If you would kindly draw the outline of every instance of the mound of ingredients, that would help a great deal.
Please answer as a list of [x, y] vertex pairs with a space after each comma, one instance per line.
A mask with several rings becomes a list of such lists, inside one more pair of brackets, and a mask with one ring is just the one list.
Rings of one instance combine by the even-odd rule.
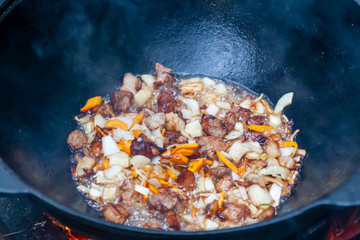
[[75, 119], [79, 124], [78, 128], [69, 134], [67, 141], [72, 150], [72, 174], [78, 185], [77, 189], [87, 197], [90, 205], [102, 211], [105, 219], [115, 223], [144, 228], [164, 230], [199, 231], [221, 229], [249, 224], [268, 219], [274, 216], [282, 198], [290, 194], [298, 173], [298, 169], [305, 154], [305, 150], [300, 148], [294, 139], [299, 130], [291, 131], [292, 122], [282, 113], [283, 108], [292, 103], [293, 93], [288, 93], [281, 97], [274, 109], [269, 104], [262, 95], [256, 96], [242, 88], [205, 77], [194, 77], [182, 80], [172, 74], [173, 70], [156, 63], [156, 76], [145, 74], [138, 77], [130, 73], [125, 74], [121, 88], [116, 90], [104, 99], [99, 96], [89, 99]]

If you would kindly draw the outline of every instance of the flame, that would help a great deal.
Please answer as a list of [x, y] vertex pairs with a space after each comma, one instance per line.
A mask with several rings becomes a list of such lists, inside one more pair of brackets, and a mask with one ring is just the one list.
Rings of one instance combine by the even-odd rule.
[[56, 220], [52, 217], [46, 214], [48, 218], [52, 221], [52, 223], [62, 229], [65, 233], [68, 240], [91, 240], [93, 239], [85, 238], [75, 233], [68, 227], [63, 225]]

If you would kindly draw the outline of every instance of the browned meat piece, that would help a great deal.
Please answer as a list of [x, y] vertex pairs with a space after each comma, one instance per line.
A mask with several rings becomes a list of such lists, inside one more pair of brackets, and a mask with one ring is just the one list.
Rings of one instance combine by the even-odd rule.
[[165, 125], [165, 129], [168, 131], [175, 131], [179, 132], [183, 129], [185, 128], [185, 123], [181, 118], [180, 119], [178, 114], [172, 112], [170, 113], [166, 113], [165, 116], [166, 123]]
[[269, 208], [264, 210], [263, 211], [258, 217], [259, 220], [262, 221], [272, 218], [275, 214], [275, 208], [273, 206], [269, 206]]
[[248, 118], [251, 113], [251, 111], [249, 110], [238, 106], [232, 109], [229, 112], [228, 111], [224, 120], [224, 124], [227, 128], [228, 132], [230, 132], [234, 127], [236, 122], [240, 121], [244, 121], [247, 117]]
[[149, 196], [146, 201], [149, 208], [157, 210], [163, 213], [173, 210], [178, 201], [178, 199], [170, 194], [171, 193], [165, 192], [167, 193], [162, 193], [154, 194]]
[[103, 157], [102, 142], [98, 141], [91, 143], [91, 145], [90, 150], [93, 156], [97, 158], [101, 157], [102, 155]]
[[226, 175], [230, 173], [231, 173], [231, 169], [230, 169], [227, 167], [217, 167], [215, 168], [211, 168], [210, 171], [211, 176], [215, 179], [218, 180], [222, 178]]
[[180, 201], [178, 201], [175, 207], [177, 213], [180, 214], [185, 214], [185, 213], [187, 209], [185, 206], [186, 204], [185, 202], [184, 204]]
[[141, 133], [138, 139], [136, 139], [131, 142], [130, 151], [132, 155], [142, 155], [151, 158], [151, 157], [160, 155], [161, 152], [164, 151], [163, 149], [159, 147], [154, 143], [145, 135], [142, 133]]
[[148, 118], [146, 118], [144, 122], [147, 127], [151, 130], [155, 130], [160, 127], [164, 127], [165, 125], [165, 114], [161, 112], [162, 113], [159, 113], [155, 114]]
[[178, 230], [180, 229], [180, 226], [177, 215], [174, 211], [170, 211], [164, 214], [164, 218], [165, 218], [167, 223], [169, 226], [170, 227], [174, 228]]
[[126, 73], [124, 76], [123, 80], [123, 84], [121, 88], [121, 90], [128, 91], [135, 95], [140, 88], [140, 83], [141, 85], [139, 78], [138, 78], [131, 73]]
[[267, 117], [263, 116], [261, 116], [255, 115], [257, 116], [253, 116], [249, 118], [246, 122], [247, 125], [264, 125], [267, 120]]
[[131, 92], [122, 90], [116, 90], [110, 95], [110, 99], [111, 105], [114, 111], [119, 114], [120, 113], [127, 113], [130, 107], [134, 96]]
[[164, 91], [160, 93], [158, 98], [157, 101], [158, 108], [158, 112], [168, 113], [173, 112], [175, 111], [176, 103], [177, 105], [176, 101], [170, 93]]
[[217, 137], [222, 138], [227, 134], [227, 130], [226, 126], [224, 126], [222, 121], [214, 116], [210, 115], [203, 115], [201, 119], [201, 125], [204, 132], [208, 135]]
[[124, 223], [129, 216], [130, 215], [126, 208], [125, 208], [120, 205], [116, 205], [111, 203], [106, 206], [104, 213], [103, 213], [106, 220], [112, 222], [120, 224], [124, 224]]
[[199, 147], [198, 149], [200, 154], [205, 155], [206, 155], [211, 159], [217, 159], [216, 152], [217, 151], [227, 151], [227, 149], [229, 146], [230, 145], [223, 140], [217, 137], [213, 136], [203, 136], [196, 139], [196, 140], [199, 145]]
[[170, 74], [173, 70], [174, 69], [167, 68], [162, 65], [163, 64], [157, 63], [156, 64], [156, 70], [157, 80], [158, 81], [154, 82], [154, 87], [157, 88], [165, 84], [169, 86], [171, 86], [175, 80]]
[[187, 138], [181, 135], [180, 134], [180, 133], [172, 131], [166, 131], [164, 134], [164, 145], [169, 145], [177, 143], [183, 143], [187, 142]]
[[216, 190], [219, 192], [225, 191], [229, 191], [232, 186], [233, 186], [233, 182], [232, 177], [229, 173], [229, 175], [227, 175], [218, 181], [215, 186]]
[[170, 87], [166, 87], [166, 89], [164, 91], [170, 94], [174, 97], [175, 97], [179, 94], [180, 90], [179, 87], [175, 86], [168, 86]]
[[129, 207], [133, 206], [137, 204], [137, 199], [138, 193], [136, 192], [132, 189], [129, 190], [125, 191], [123, 191], [120, 195], [120, 200], [122, 204], [128, 207]]
[[248, 141], [256, 141], [260, 143], [260, 145], [262, 145], [266, 144], [269, 139], [266, 137], [260, 134], [256, 133], [252, 131], [245, 131], [243, 136], [244, 136], [245, 139], [243, 140]]
[[218, 209], [218, 202], [219, 201], [215, 200], [213, 202], [207, 205], [206, 204], [205, 210], [205, 214], [207, 218], [210, 218], [217, 213]]
[[188, 170], [181, 172], [178, 176], [177, 183], [182, 187], [186, 189], [188, 189], [194, 186], [195, 184], [195, 178], [194, 173]]
[[227, 204], [225, 207], [224, 211], [223, 211], [217, 215], [220, 217], [218, 218], [230, 221], [235, 223], [243, 220], [250, 215], [250, 211], [248, 207], [244, 205], [240, 204]]
[[96, 113], [99, 114], [100, 114], [105, 118], [111, 118], [116, 116], [115, 113], [111, 107], [111, 104], [110, 103], [106, 103], [106, 104], [99, 107]]
[[87, 137], [84, 134], [84, 133], [77, 129], [73, 131], [68, 135], [67, 142], [73, 151], [74, 150], [81, 149], [85, 145], [87, 141]]
[[155, 229], [162, 230], [162, 225], [161, 221], [155, 218], [153, 218], [151, 219], [144, 224], [144, 228], [147, 229]]

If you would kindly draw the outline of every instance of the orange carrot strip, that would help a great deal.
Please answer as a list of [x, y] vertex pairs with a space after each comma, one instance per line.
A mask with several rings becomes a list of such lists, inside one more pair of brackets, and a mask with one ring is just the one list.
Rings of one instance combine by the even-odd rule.
[[142, 112], [138, 114], [133, 120], [133, 122], [131, 128], [135, 126], [135, 125], [141, 123], [144, 118], [144, 113]]
[[281, 143], [282, 146], [287, 147], [291, 147], [292, 146], [296, 148], [296, 151], [298, 149], [298, 145], [297, 142], [293, 141], [285, 141]]
[[194, 152], [190, 149], [178, 149], [173, 152], [171, 153], [174, 154], [181, 154], [185, 156], [190, 156], [194, 154]]
[[260, 100], [261, 102], [269, 113], [272, 114], [273, 112], [272, 108], [271, 108], [265, 99], [262, 99]]
[[123, 130], [127, 131], [128, 129], [128, 127], [126, 123], [121, 121], [122, 120], [116, 119], [112, 119], [114, 120], [109, 120], [108, 122], [104, 124], [105, 127], [112, 128], [121, 128]]
[[128, 140], [130, 141], [127, 141], [123, 147], [123, 151], [127, 153], [127, 154], [131, 154], [131, 150], [130, 149], [132, 141], [133, 140]]
[[171, 161], [175, 163], [183, 165], [187, 165], [189, 161], [189, 159], [185, 156], [181, 154], [176, 154], [178, 155], [174, 155], [174, 157], [169, 159]]
[[165, 131], [165, 129], [162, 129], [161, 133], [164, 137]]
[[194, 173], [195, 173], [199, 172], [202, 167], [204, 163], [204, 160], [200, 158], [200, 159], [195, 161], [191, 161], [188, 167], [188, 170]]
[[107, 158], [105, 158], [102, 163], [102, 166], [104, 170], [108, 168], [109, 164], [109, 159]]
[[222, 209], [223, 202], [224, 200], [225, 193], [223, 190], [222, 192], [219, 199], [218, 205], [219, 209]]
[[229, 160], [219, 151], [216, 152], [216, 153], [220, 160], [226, 165], [233, 171], [237, 173], [238, 173], [238, 168], [229, 161], [231, 160]]
[[196, 214], [196, 208], [192, 207], [191, 210], [191, 215], [193, 218]]
[[91, 109], [96, 106], [100, 105], [102, 101], [102, 97], [101, 96], [98, 96], [88, 99], [85, 105], [81, 110], [81, 112], [84, 112]]
[[198, 143], [189, 143], [187, 144], [181, 144], [176, 146], [174, 150], [174, 151], [178, 149], [194, 149], [198, 148]]
[[120, 150], [123, 151], [124, 149], [125, 141], [121, 139], [118, 144], [117, 144]]
[[143, 199], [146, 200], [148, 196], [146, 195], [142, 195]]
[[241, 175], [245, 173], [246, 169], [246, 165], [242, 165], [242, 166], [238, 168], [238, 173], [241, 174]]
[[248, 129], [259, 132], [264, 132], [269, 130], [272, 129], [272, 126], [266, 125], [250, 125], [249, 124]]
[[150, 191], [154, 193], [154, 194], [158, 194], [160, 191], [156, 188], [155, 187], [148, 183], [146, 183], [146, 187], [150, 189]]
[[171, 169], [166, 168], [166, 171], [171, 178], [175, 180], [179, 178], [170, 170]]
[[133, 169], [132, 174], [136, 179], [138, 177], [138, 173], [137, 175], [136, 170], [135, 172]]
[[173, 185], [167, 182], [161, 178], [157, 176], [158, 177], [156, 177], [162, 186], [162, 187], [167, 188], [173, 187]]
[[161, 157], [165, 158], [169, 158], [170, 157], [172, 153], [171, 149], [168, 149], [168, 150], [162, 153], [161, 156]]
[[141, 168], [146, 172], [147, 172], [149, 168], [144, 166], [144, 167]]
[[205, 158], [207, 160], [204, 160], [204, 163], [207, 165], [212, 166], [214, 162]]
[[141, 133], [145, 133], [145, 130], [132, 130], [133, 134], [134, 134], [135, 138], [139, 138], [139, 136]]

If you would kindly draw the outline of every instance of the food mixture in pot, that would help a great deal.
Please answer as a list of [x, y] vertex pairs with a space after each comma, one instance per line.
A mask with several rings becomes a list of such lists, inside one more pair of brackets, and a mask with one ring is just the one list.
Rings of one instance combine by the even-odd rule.
[[121, 88], [111, 93], [109, 97], [103, 98], [99, 96], [89, 99], [75, 119], [79, 124], [79, 128], [70, 133], [67, 141], [73, 152], [73, 166], [72, 171], [78, 190], [87, 196], [90, 205], [102, 211], [105, 219], [115, 223], [145, 228], [164, 230], [199, 231], [221, 229], [255, 223], [273, 217], [282, 199], [290, 194], [298, 173], [298, 169], [305, 154], [305, 150], [298, 147], [295, 137], [299, 130], [291, 131], [292, 122], [281, 111], [292, 102], [293, 93], [288, 93], [282, 96], [273, 109], [262, 95], [257, 96], [238, 86], [226, 84], [207, 77], [195, 77], [184, 79], [172, 75], [173, 70], [156, 63], [156, 76], [145, 74], [138, 77], [130, 73], [125, 74]]

